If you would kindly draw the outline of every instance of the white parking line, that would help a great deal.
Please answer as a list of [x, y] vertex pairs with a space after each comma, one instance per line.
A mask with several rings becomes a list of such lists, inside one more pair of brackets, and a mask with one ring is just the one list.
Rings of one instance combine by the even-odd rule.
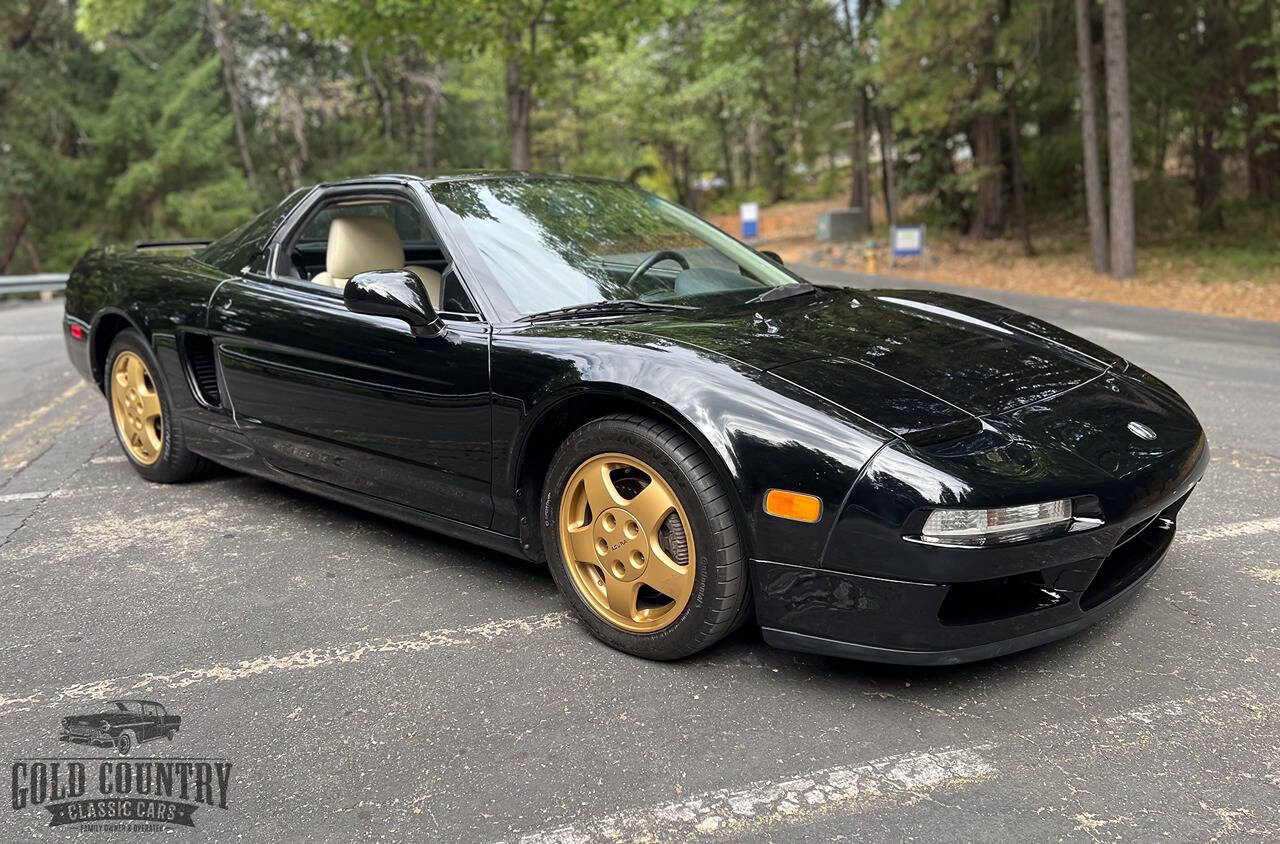
[[1241, 573], [1256, 577], [1274, 585], [1280, 586], [1280, 568], [1271, 568], [1256, 566], [1244, 568], [1239, 570]]
[[21, 433], [27, 428], [39, 422], [44, 416], [63, 402], [79, 393], [85, 386], [87, 382], [77, 379], [70, 387], [46, 404], [33, 410], [21, 419], [9, 426], [0, 436], [0, 443], [4, 443]]
[[166, 674], [145, 673], [86, 682], [50, 691], [38, 690], [12, 697], [0, 693], [0, 710], [26, 711], [36, 707], [57, 705], [68, 700], [103, 699], [125, 697], [145, 691], [163, 688], [176, 689], [204, 683], [231, 681], [277, 672], [310, 669], [358, 661], [378, 654], [419, 652], [437, 648], [466, 646], [505, 637], [525, 635], [561, 627], [569, 617], [568, 612], [553, 612], [538, 616], [496, 620], [467, 628], [426, 631], [413, 638], [401, 639], [387, 638], [300, 650], [292, 653], [261, 656], [250, 660], [177, 670]]
[[1216, 526], [1188, 532], [1179, 537], [1175, 542], [1190, 543], [1195, 543], [1227, 538], [1233, 538], [1280, 531], [1280, 517], [1274, 517], [1246, 521]]
[[965, 783], [993, 775], [996, 769], [982, 753], [994, 745], [979, 745], [974, 747], [892, 755], [855, 767], [835, 767], [776, 782], [760, 782], [739, 790], [722, 789], [674, 802], [529, 834], [516, 839], [521, 844], [586, 844], [593, 841], [664, 841], [696, 834], [730, 833], [745, 826], [759, 827], [809, 811], [827, 807], [848, 808], [886, 797], [921, 796], [938, 788]]
[[34, 492], [15, 493], [0, 495], [0, 503], [28, 500], [41, 500], [48, 497], [53, 494], [51, 491], [32, 491]]
[[1274, 716], [1276, 707], [1243, 687], [1200, 697], [1159, 701], [1112, 715], [1098, 714], [1091, 723], [1067, 722], [1039, 726], [1027, 736], [1009, 732], [1009, 741], [894, 755], [849, 767], [834, 767], [773, 781], [760, 781], [741, 789], [719, 789], [671, 802], [553, 827], [506, 839], [519, 844], [590, 844], [594, 842], [645, 842], [700, 839], [723, 835], [751, 840], [766, 840], [774, 837], [765, 828], [806, 819], [825, 811], [852, 813], [885, 802], [911, 806], [938, 789], [962, 787], [999, 776], [1019, 777], [1020, 766], [1037, 765], [1038, 756], [1063, 757], [1063, 742], [1081, 742], [1095, 751], [1101, 742], [1112, 752], [1166, 734], [1169, 721], [1221, 724], [1230, 719], [1252, 722]]

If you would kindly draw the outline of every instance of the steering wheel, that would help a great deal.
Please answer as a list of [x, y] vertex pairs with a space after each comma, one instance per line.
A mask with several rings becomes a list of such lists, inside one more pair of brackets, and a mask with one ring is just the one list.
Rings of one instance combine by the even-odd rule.
[[686, 271], [690, 266], [687, 260], [679, 253], [669, 250], [660, 250], [651, 255], [639, 264], [626, 282], [630, 285], [636, 281], [658, 263], [664, 260], [672, 260], [679, 264]]

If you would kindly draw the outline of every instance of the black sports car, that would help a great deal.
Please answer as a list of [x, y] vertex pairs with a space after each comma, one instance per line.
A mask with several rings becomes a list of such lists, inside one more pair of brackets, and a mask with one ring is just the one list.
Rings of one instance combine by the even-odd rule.
[[994, 656], [1062, 637], [1095, 621], [1134, 592], [1171, 547], [1176, 515], [1204, 470], [1209, 450], [1195, 415], [1168, 385], [1102, 348], [1023, 314], [970, 298], [915, 290], [849, 290], [812, 284], [697, 217], [634, 187], [600, 180], [493, 173], [432, 179], [386, 176], [332, 183], [297, 192], [244, 226], [183, 256], [148, 244], [130, 251], [92, 251], [77, 264], [66, 290], [66, 344], [74, 365], [104, 391], [124, 451], [140, 475], [160, 483], [189, 479], [209, 460], [548, 564], [563, 595], [596, 637], [633, 654], [667, 660], [704, 649], [754, 616], [770, 644], [891, 663], [949, 663]]

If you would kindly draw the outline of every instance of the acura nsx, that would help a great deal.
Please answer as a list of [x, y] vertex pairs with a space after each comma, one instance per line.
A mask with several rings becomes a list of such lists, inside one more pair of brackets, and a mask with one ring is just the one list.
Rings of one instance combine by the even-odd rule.
[[125, 457], [145, 479], [166, 483], [189, 479], [213, 462], [548, 565], [562, 596], [596, 637], [631, 654], [667, 660], [699, 652], [753, 618], [768, 642], [785, 648], [887, 662], [941, 664], [993, 657], [1063, 637], [1094, 622], [1138, 591], [1171, 547], [1178, 514], [1209, 460], [1206, 439], [1193, 411], [1169, 386], [1118, 355], [1031, 316], [964, 296], [911, 289], [851, 289], [814, 283], [677, 206], [625, 183], [560, 176], [480, 173], [430, 179], [392, 175], [329, 183], [296, 192], [248, 223], [212, 242], [94, 249], [75, 266], [66, 290], [65, 340], [73, 365], [102, 392]]

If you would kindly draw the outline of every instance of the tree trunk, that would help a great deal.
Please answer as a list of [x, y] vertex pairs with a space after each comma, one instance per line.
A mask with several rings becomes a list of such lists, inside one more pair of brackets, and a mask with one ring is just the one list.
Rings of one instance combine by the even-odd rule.
[[255, 170], [247, 140], [241, 106], [241, 98], [236, 77], [236, 66], [234, 50], [225, 32], [225, 26], [216, 0], [206, 0], [206, 11], [214, 42], [219, 55], [224, 86], [232, 115], [234, 132], [246, 178], [252, 190], [256, 193], [258, 188]]
[[[1258, 150], [1257, 134], [1251, 137], [1248, 159], [1249, 198], [1257, 201], [1274, 202], [1280, 201], [1280, 146], [1274, 146], [1262, 151]], [[1280, 140], [1270, 139], [1271, 144], [1280, 144]]]
[[873, 225], [869, 156], [870, 148], [870, 106], [865, 85], [859, 85], [854, 101], [851, 153], [851, 189], [850, 206], [862, 208], [868, 229]]
[[799, 93], [801, 89], [804, 69], [804, 56], [803, 41], [797, 40], [792, 45], [792, 87], [790, 127], [789, 128], [792, 139], [791, 145], [794, 151], [795, 159], [800, 164], [808, 164], [803, 135], [803, 122], [802, 115], [803, 107]]
[[1104, 10], [1104, 32], [1108, 123], [1110, 205], [1110, 263], [1113, 276], [1122, 279], [1136, 276], [1136, 242], [1134, 208], [1134, 182], [1132, 153], [1130, 90], [1128, 69], [1127, 40], [1124, 0], [1106, 0]]
[[531, 170], [531, 114], [532, 96], [531, 85], [524, 79], [523, 64], [519, 55], [515, 55], [508, 59], [506, 66], [507, 130], [511, 153], [511, 167], [516, 170]]
[[423, 135], [421, 149], [424, 174], [431, 174], [437, 169], [436, 140], [439, 106], [443, 89], [443, 76], [441, 63], [430, 61], [421, 79], [423, 102], [423, 112], [422, 127]]
[[1193, 165], [1193, 201], [1198, 213], [1197, 227], [1207, 231], [1219, 231], [1226, 226], [1220, 201], [1223, 185], [1223, 167], [1222, 154], [1215, 146], [1215, 126], [1206, 120], [1202, 125], [1194, 129], [1192, 153]]
[[726, 106], [723, 96], [719, 95], [716, 101], [716, 113], [715, 118], [722, 161], [722, 165], [724, 169], [726, 185], [728, 192], [733, 193], [736, 189], [736, 179], [734, 169], [734, 159], [729, 121], [726, 115]]
[[689, 147], [669, 140], [658, 142], [659, 156], [671, 179], [676, 192], [677, 203], [693, 211], [697, 211], [698, 198], [693, 179], [693, 175], [691, 151]]
[[696, 213], [700, 210], [700, 196], [697, 188], [692, 160], [692, 151], [688, 145], [682, 147], [680, 155], [680, 179], [684, 187], [685, 198], [684, 205], [690, 210]]
[[1081, 110], [1081, 130], [1086, 204], [1093, 269], [1098, 273], [1107, 273], [1110, 269], [1108, 234], [1099, 155], [1094, 74], [1092, 28], [1090, 17], [1091, 0], [1075, 0], [1077, 52], [1080, 82]]
[[[304, 185], [304, 170], [309, 161], [310, 156], [308, 139], [306, 129], [306, 117], [304, 104], [296, 98], [290, 89], [280, 98], [280, 107], [282, 115], [287, 121], [292, 135], [297, 146], [297, 154], [290, 155], [287, 164], [291, 188], [296, 189]], [[275, 139], [278, 145], [279, 138]]]
[[409, 67], [403, 70], [399, 79], [399, 84], [401, 99], [401, 121], [404, 128], [402, 143], [407, 149], [412, 150], [414, 139], [414, 128], [417, 123], [414, 90], [414, 76], [417, 76], [413, 68]]
[[779, 127], [770, 127], [767, 131], [767, 146], [769, 158], [770, 202], [775, 203], [785, 199], [787, 195], [788, 162], [787, 147], [786, 143], [779, 139]]
[[1154, 123], [1154, 148], [1152, 160], [1152, 176], [1158, 179], [1163, 178], [1165, 174], [1165, 167], [1168, 154], [1169, 132], [1169, 108], [1166, 95], [1161, 93], [1157, 102]]
[[[868, 231], [873, 225], [873, 205], [871, 183], [870, 154], [871, 104], [866, 83], [858, 82], [855, 74], [856, 91], [853, 101], [852, 113], [850, 206], [862, 208]], [[841, 0], [846, 27], [845, 35], [856, 64], [860, 61], [861, 49], [870, 17], [873, 11], [871, 0], [857, 0], [857, 24], [849, 0]]]
[[[887, 222], [890, 227], [896, 226], [898, 221], [898, 202], [894, 156], [896, 144], [891, 115], [887, 107], [878, 109], [878, 132], [881, 152], [882, 174], [882, 188]], [[870, 205], [870, 187], [868, 183], [867, 200]], [[870, 221], [870, 214], [868, 209], [868, 221]]]
[[33, 237], [26, 237], [23, 242], [30, 266], [31, 272], [37, 274], [42, 273], [42, 263]]
[[993, 239], [1003, 236], [1006, 225], [1002, 168], [1003, 155], [999, 114], [981, 113], [974, 118], [971, 137], [975, 168], [980, 173], [977, 192], [976, 213], [971, 226], [970, 234], [979, 239]]
[[384, 139], [389, 147], [393, 141], [393, 125], [390, 100], [384, 93], [381, 84], [373, 70], [369, 59], [367, 49], [361, 48], [361, 58], [366, 84], [368, 84], [373, 93], [378, 105], [378, 109], [382, 119]]
[[29, 217], [22, 205], [26, 203], [19, 202], [13, 230], [4, 252], [0, 257], [0, 274], [7, 269], [24, 237], [29, 221]]
[[1008, 93], [1009, 99], [1008, 112], [1012, 189], [1015, 213], [1017, 217], [1024, 255], [1031, 256], [1035, 254], [1030, 235], [1028, 213], [1026, 204], [1021, 152], [1021, 123], [1019, 119], [1015, 92], [1011, 89]]
[[1255, 36], [1243, 49], [1243, 65], [1244, 99], [1247, 111], [1246, 153], [1249, 197], [1254, 200], [1272, 202], [1280, 200], [1280, 132], [1265, 122], [1280, 110], [1276, 95], [1276, 67], [1267, 60], [1266, 46], [1275, 47], [1271, 35], [1273, 28], [1272, 2], [1262, 2], [1244, 21], [1247, 31]]

